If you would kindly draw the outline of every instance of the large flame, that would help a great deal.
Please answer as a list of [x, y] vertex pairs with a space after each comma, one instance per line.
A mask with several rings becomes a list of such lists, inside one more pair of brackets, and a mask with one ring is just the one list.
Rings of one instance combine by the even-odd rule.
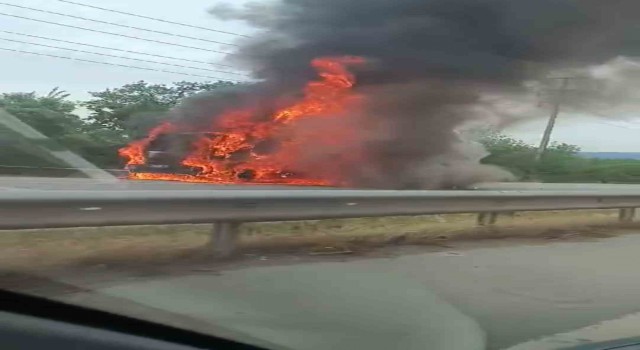
[[[147, 180], [167, 180], [191, 182], [202, 182], [226, 184], [237, 183], [267, 183], [309, 185], [342, 185], [340, 178], [314, 178], [312, 174], [303, 174], [304, 169], [295, 169], [291, 166], [300, 155], [300, 144], [295, 135], [287, 135], [286, 130], [303, 118], [341, 115], [357, 106], [360, 97], [352, 91], [355, 81], [354, 75], [347, 70], [348, 66], [365, 62], [361, 57], [346, 56], [344, 57], [328, 57], [315, 59], [310, 63], [317, 71], [320, 79], [307, 83], [304, 92], [304, 97], [277, 110], [265, 121], [256, 122], [255, 111], [250, 108], [227, 111], [216, 118], [211, 132], [200, 134], [193, 142], [191, 151], [182, 160], [182, 165], [197, 170], [195, 175], [164, 173], [156, 173], [132, 172], [129, 178]], [[135, 141], [120, 150], [119, 154], [127, 159], [127, 165], [144, 165], [147, 161], [146, 155], [148, 146], [161, 135], [180, 132], [180, 126], [165, 122], [150, 131], [149, 135], [144, 139]], [[274, 139], [279, 143], [276, 151], [262, 153], [256, 150], [256, 145]]]
[[142, 165], [146, 163], [146, 150], [150, 143], [162, 134], [173, 132], [176, 129], [174, 125], [168, 122], [164, 122], [152, 129], [146, 138], [132, 142], [124, 148], [119, 149], [119, 156], [127, 158], [127, 165]]

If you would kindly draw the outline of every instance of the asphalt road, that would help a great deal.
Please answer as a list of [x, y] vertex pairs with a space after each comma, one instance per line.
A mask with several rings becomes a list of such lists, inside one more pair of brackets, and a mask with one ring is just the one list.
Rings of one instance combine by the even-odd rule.
[[[486, 337], [487, 349], [502, 349], [534, 339], [567, 332], [640, 311], [640, 253], [640, 235], [628, 235], [590, 241], [515, 244], [499, 241], [490, 247], [467, 243], [442, 251], [415, 254], [415, 249], [396, 251], [394, 257], [367, 259], [346, 258], [340, 261], [307, 263], [278, 266], [260, 266], [260, 260], [250, 267], [223, 271], [202, 269], [187, 271], [178, 276], [152, 277], [142, 280], [123, 280], [89, 293], [78, 293], [64, 297], [67, 301], [87, 303], [108, 309], [122, 307], [124, 301], [206, 322], [233, 326], [242, 331], [268, 338], [274, 327], [280, 330], [303, 329], [307, 337], [320, 344], [327, 339], [327, 333], [337, 335], [339, 329], [364, 338], [368, 333], [375, 344], [390, 345], [378, 342], [379, 335], [419, 334], [422, 326], [429, 330], [428, 335], [438, 334], [451, 342], [452, 335], [464, 344], [482, 339], [467, 320], [453, 315], [458, 311], [475, 321]], [[118, 303], [90, 300], [95, 292], [116, 299]], [[326, 332], [320, 337], [312, 335], [314, 326]], [[445, 301], [454, 306], [455, 310], [442, 311]], [[433, 324], [445, 324], [453, 328], [434, 329]], [[413, 337], [410, 341], [425, 341], [425, 337]], [[448, 348], [465, 349], [470, 348], [457, 346]]]
[[[305, 186], [244, 184], [246, 185], [223, 185], [200, 183], [189, 183], [170, 181], [146, 181], [121, 179], [105, 180], [97, 180], [85, 178], [62, 178], [28, 177], [0, 176], [0, 190], [22, 189], [33, 190], [161, 190], [197, 190], [210, 189], [223, 190], [256, 189], [274, 190], [287, 189], [343, 189], [339, 188]], [[507, 191], [529, 190], [540, 191], [619, 191], [627, 192], [640, 190], [640, 185], [628, 184], [578, 184], [513, 182], [511, 183], [481, 183], [469, 186], [469, 189]]]
[[296, 186], [280, 185], [258, 185], [254, 184], [240, 185], [223, 185], [200, 183], [190, 183], [167, 181], [149, 181], [118, 179], [112, 181], [106, 180], [96, 180], [84, 178], [63, 178], [17, 177], [4, 177], [0, 176], [0, 191], [5, 190], [45, 190], [49, 191], [88, 190], [192, 190], [234, 190], [255, 189], [265, 190], [296, 189], [308, 189], [319, 188], [326, 189], [327, 187]]

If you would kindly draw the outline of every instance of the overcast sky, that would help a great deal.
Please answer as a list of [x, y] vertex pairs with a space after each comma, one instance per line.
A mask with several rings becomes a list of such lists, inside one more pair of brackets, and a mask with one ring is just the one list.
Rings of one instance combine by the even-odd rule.
[[[10, 49], [157, 69], [169, 70], [224, 79], [246, 79], [241, 76], [224, 73], [158, 65], [154, 64], [66, 51], [58, 49], [0, 40], [0, 88], [0, 92], [29, 92], [45, 93], [57, 86], [69, 92], [74, 99], [81, 100], [89, 98], [87, 91], [98, 91], [136, 81], [143, 80], [153, 83], [168, 83], [182, 80], [201, 81], [214, 79], [132, 69], [5, 51], [1, 49]], [[158, 61], [211, 69], [232, 70], [228, 68], [196, 63], [183, 62], [86, 47], [5, 33], [7, 31], [122, 49], [208, 62], [230, 64], [222, 61], [225, 55], [207, 51], [173, 46], [69, 28], [0, 15], [0, 39], [8, 39]], [[552, 140], [580, 145], [585, 151], [640, 151], [640, 119], [620, 121], [615, 119], [586, 118], [564, 115], [560, 115]], [[77, 2], [231, 32], [250, 35], [254, 30], [240, 22], [226, 22], [217, 20], [205, 11], [217, 2], [226, 1], [204, 0], [160, 1], [156, 0], [112, 0], [108, 1], [82, 0], [71, 0]], [[65, 3], [55, 0], [6, 0], [7, 3], [135, 26], [233, 44], [239, 37], [136, 18]], [[0, 13], [27, 17], [36, 19], [197, 47], [209, 50], [233, 51], [233, 46], [229, 46], [116, 27], [108, 25], [0, 5]], [[512, 127], [507, 133], [531, 143], [537, 143], [544, 128], [546, 122], [542, 120]], [[238, 5], [246, 1], [234, 0], [226, 2]]]

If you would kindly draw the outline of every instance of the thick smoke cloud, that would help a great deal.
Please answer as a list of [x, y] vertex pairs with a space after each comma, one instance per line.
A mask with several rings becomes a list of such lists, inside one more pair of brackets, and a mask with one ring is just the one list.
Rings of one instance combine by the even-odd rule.
[[[367, 152], [366, 163], [345, 165], [341, 170], [357, 185], [392, 188], [428, 188], [457, 186], [480, 180], [504, 179], [506, 173], [478, 164], [484, 153], [478, 144], [462, 140], [459, 130], [470, 123], [490, 122], [505, 125], [515, 120], [530, 118], [546, 111], [535, 111], [535, 97], [531, 90], [541, 85], [529, 83], [557, 69], [578, 69], [608, 88], [589, 103], [583, 98], [570, 102], [577, 109], [598, 106], [612, 109], [623, 97], [617, 94], [624, 88], [617, 84], [620, 71], [639, 71], [632, 61], [615, 59], [619, 56], [640, 56], [639, 22], [640, 0], [294, 0], [283, 0], [272, 4], [252, 4], [240, 9], [227, 5], [215, 6], [210, 12], [220, 18], [246, 21], [253, 26], [264, 29], [264, 33], [243, 42], [238, 54], [229, 57], [230, 62], [250, 68], [261, 82], [248, 89], [250, 95], [288, 94], [301, 89], [304, 83], [316, 76], [308, 63], [315, 57], [353, 55], [365, 57], [369, 64], [357, 69], [358, 91], [368, 97], [365, 116], [354, 116], [356, 133], [343, 149], [333, 147], [330, 155], [311, 150], [306, 163], [330, 162], [335, 155], [353, 149], [355, 143]], [[211, 115], [210, 111], [192, 112], [187, 102], [180, 114], [193, 119]], [[336, 119], [327, 118], [325, 128], [329, 134]], [[323, 149], [321, 144], [310, 143], [307, 147]], [[626, 79], [625, 86], [638, 81]]]
[[307, 62], [318, 56], [351, 54], [374, 58], [379, 65], [365, 76], [367, 82], [405, 82], [418, 79], [440, 77], [470, 79], [511, 79], [521, 77], [522, 65], [529, 62], [542, 63], [571, 63], [584, 64], [599, 63], [620, 55], [640, 55], [640, 40], [637, 35], [640, 3], [633, 0], [350, 0], [283, 0], [275, 5], [253, 6], [235, 12], [227, 7], [211, 9], [212, 14], [220, 13], [225, 18], [239, 18], [267, 30], [267, 34], [241, 50], [241, 54], [255, 58], [250, 61], [259, 78], [276, 79], [306, 79], [304, 73], [311, 74]]

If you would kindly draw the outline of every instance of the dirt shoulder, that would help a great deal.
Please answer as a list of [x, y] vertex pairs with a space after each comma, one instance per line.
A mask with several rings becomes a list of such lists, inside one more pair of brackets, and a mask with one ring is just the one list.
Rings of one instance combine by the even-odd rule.
[[217, 274], [229, 269], [329, 261], [347, 261], [359, 259], [391, 258], [402, 255], [435, 252], [454, 254], [462, 250], [481, 247], [510, 246], [517, 244], [550, 244], [561, 241], [588, 240], [638, 232], [640, 223], [620, 224], [615, 210], [591, 210], [587, 211], [527, 212], [500, 216], [496, 225], [480, 227], [476, 223], [476, 216], [468, 214], [330, 220], [244, 224], [239, 250], [235, 257], [225, 260], [213, 259], [210, 240], [210, 225], [181, 225], [5, 231], [0, 236], [0, 288], [15, 290], [48, 296], [68, 294], [110, 285], [159, 276], [194, 274]]
[[[257, 259], [267, 259], [271, 256], [286, 255], [317, 258], [368, 254], [385, 247], [412, 246], [445, 247], [452, 242], [510, 238], [548, 240], [566, 239], [572, 237], [601, 237], [611, 235], [620, 230], [640, 228], [640, 224], [619, 224], [616, 210], [583, 210], [579, 211], [523, 212], [500, 216], [496, 225], [480, 227], [476, 225], [476, 216], [471, 214], [432, 215], [426, 216], [371, 218], [244, 224], [241, 229], [241, 240], [238, 253], [234, 261]], [[166, 226], [143, 226], [2, 231], [0, 235], [0, 262], [4, 270], [15, 271], [61, 268], [73, 266], [104, 266], [121, 269], [138, 267], [153, 269], [165, 265], [189, 264], [201, 261], [212, 261], [210, 237], [211, 225], [170, 225]]]

